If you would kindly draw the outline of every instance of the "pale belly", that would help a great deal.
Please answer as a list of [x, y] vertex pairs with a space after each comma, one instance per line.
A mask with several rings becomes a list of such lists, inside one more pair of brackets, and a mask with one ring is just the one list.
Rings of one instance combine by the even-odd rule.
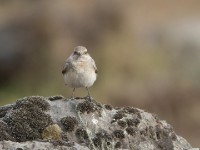
[[96, 74], [93, 69], [88, 69], [86, 70], [81, 70], [77, 71], [71, 70], [66, 74], [64, 76], [64, 80], [66, 85], [73, 88], [87, 87], [91, 87], [95, 81], [96, 79]]

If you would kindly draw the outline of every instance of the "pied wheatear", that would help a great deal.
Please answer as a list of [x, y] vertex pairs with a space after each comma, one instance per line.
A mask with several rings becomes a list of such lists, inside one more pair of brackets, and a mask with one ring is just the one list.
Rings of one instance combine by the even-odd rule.
[[90, 95], [89, 90], [88, 88], [92, 86], [95, 81], [97, 77], [97, 68], [95, 62], [88, 53], [86, 48], [82, 46], [78, 46], [76, 47], [75, 47], [73, 52], [67, 59], [65, 63], [63, 68], [62, 73], [64, 77], [65, 85], [70, 87], [73, 88], [72, 97], [73, 99], [74, 97], [74, 93], [76, 88], [81, 88], [83, 87], [87, 89], [88, 94], [89, 98], [91, 98]]

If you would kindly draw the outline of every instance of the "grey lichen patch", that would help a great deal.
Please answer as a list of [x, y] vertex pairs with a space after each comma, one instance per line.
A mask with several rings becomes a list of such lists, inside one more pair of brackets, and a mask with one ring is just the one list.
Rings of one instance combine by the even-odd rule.
[[97, 133], [96, 132], [96, 136], [106, 140], [107, 142], [112, 140], [112, 136], [111, 135], [106, 132], [108, 131], [103, 130], [101, 131]]
[[157, 114], [152, 113], [152, 115], [155, 119], [157, 123], [158, 123], [160, 119], [159, 118]]
[[86, 101], [83, 102], [78, 104], [77, 106], [77, 110], [81, 112], [82, 113], [88, 112], [86, 113], [94, 112], [95, 110], [95, 105], [93, 103], [86, 100]]
[[115, 148], [118, 149], [122, 147], [122, 143], [120, 142], [118, 142], [115, 144]]
[[117, 121], [117, 123], [120, 127], [125, 128], [127, 125], [128, 124], [124, 121], [122, 120], [118, 120], [120, 121]]
[[149, 132], [149, 137], [154, 140], [158, 140], [157, 139], [154, 127], [153, 126], [149, 126], [149, 130], [148, 128]]
[[149, 135], [148, 128], [146, 128], [140, 131], [140, 135], [142, 135], [144, 137], [149, 137]]
[[63, 141], [69, 141], [68, 137], [67, 132], [62, 132], [61, 135]]
[[171, 139], [174, 141], [178, 140], [177, 139], [177, 137], [174, 131], [173, 133], [172, 131], [171, 135]]
[[161, 148], [163, 150], [173, 150], [174, 148], [173, 142], [169, 139], [164, 139], [160, 140], [157, 142], [160, 149]]
[[51, 115], [45, 114], [44, 110], [47, 110], [49, 107], [47, 100], [46, 102], [43, 97], [35, 96], [33, 97], [29, 97], [18, 100], [10, 113], [3, 118], [3, 119], [7, 124], [11, 131], [11, 135], [16, 139], [16, 141], [20, 142], [37, 139], [41, 138], [41, 134], [44, 129], [49, 125], [52, 124], [52, 120], [50, 116]]
[[115, 115], [112, 117], [116, 120], [118, 120], [124, 118], [122, 117], [126, 117], [125, 111], [121, 110], [119, 111], [117, 111]]
[[134, 114], [139, 113], [139, 110], [135, 108], [131, 107], [125, 107], [124, 110], [131, 114]]
[[9, 110], [12, 109], [13, 105], [9, 105], [5, 106], [1, 106], [0, 109], [0, 118], [4, 117]]
[[82, 128], [78, 128], [75, 133], [76, 137], [79, 139], [80, 143], [81, 141], [84, 142], [84, 141], [89, 139], [89, 137], [85, 129]]
[[43, 130], [42, 134], [42, 138], [48, 140], [61, 140], [62, 138], [61, 134], [62, 132], [61, 128], [56, 124], [52, 124], [54, 125], [50, 125]]
[[126, 130], [127, 133], [132, 136], [135, 136], [139, 130], [135, 127], [127, 127]]
[[174, 148], [172, 140], [173, 142], [174, 138], [174, 131], [173, 133], [172, 128], [163, 128], [159, 125], [157, 125], [155, 129], [155, 131], [157, 139], [157, 143], [160, 148], [165, 149], [172, 149]]
[[8, 133], [9, 131], [8, 132], [9, 129], [6, 123], [2, 121], [0, 121], [0, 141], [6, 140], [15, 141], [15, 139]]
[[66, 131], [69, 132], [73, 131], [76, 125], [77, 127], [78, 123], [78, 122], [76, 118], [74, 117], [68, 116], [63, 118], [62, 117], [61, 122], [64, 126]]
[[136, 126], [137, 127], [140, 122], [141, 121], [137, 118], [133, 118], [135, 119], [126, 119], [126, 122], [128, 126]]
[[95, 146], [95, 147], [102, 148], [102, 139], [99, 137], [94, 137], [92, 140]]
[[112, 136], [107, 133], [107, 132], [103, 130], [104, 131], [101, 131], [97, 133], [96, 134], [96, 135], [92, 140], [96, 148], [97, 147], [101, 149], [103, 148], [101, 147], [109, 147], [111, 145], [113, 138]]
[[108, 110], [112, 110], [114, 108], [110, 105], [107, 104], [103, 106]]
[[169, 129], [164, 129], [160, 127], [162, 126], [157, 125], [155, 130], [156, 134], [158, 140], [164, 138], [168, 138], [169, 137], [169, 133], [170, 133]]
[[115, 130], [113, 133], [115, 137], [121, 139], [125, 138], [125, 135], [123, 131], [121, 130]]
[[57, 96], [52, 96], [48, 97], [48, 100], [53, 101], [63, 99], [65, 98], [61, 95], [55, 95]]
[[41, 109], [42, 111], [46, 111], [48, 110], [50, 106], [48, 102], [46, 101], [44, 97], [38, 96], [29, 96], [31, 97], [27, 97], [17, 100], [16, 105], [12, 108], [16, 109], [20, 108], [24, 107], [22, 108], [27, 107], [25, 108], [30, 107], [37, 107]]

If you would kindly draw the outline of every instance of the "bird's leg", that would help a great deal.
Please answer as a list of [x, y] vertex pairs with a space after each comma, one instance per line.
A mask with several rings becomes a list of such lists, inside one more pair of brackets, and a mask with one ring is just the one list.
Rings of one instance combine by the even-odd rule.
[[88, 87], [86, 87], [86, 89], [88, 93], [87, 97], [88, 97], [91, 102], [91, 98], [90, 93]]
[[88, 87], [86, 87], [88, 94], [89, 98], [90, 96], [90, 95]]
[[75, 89], [74, 87], [73, 90], [71, 98], [74, 99], [74, 95]]

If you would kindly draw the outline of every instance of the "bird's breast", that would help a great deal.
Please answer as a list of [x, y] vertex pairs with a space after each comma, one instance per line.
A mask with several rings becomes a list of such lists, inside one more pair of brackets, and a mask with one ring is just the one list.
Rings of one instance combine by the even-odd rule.
[[81, 87], [88, 87], [92, 86], [96, 79], [96, 74], [94, 69], [91, 64], [85, 61], [81, 61], [73, 63], [73, 69], [72, 69], [67, 73], [64, 75], [65, 82], [68, 86], [76, 88]]

